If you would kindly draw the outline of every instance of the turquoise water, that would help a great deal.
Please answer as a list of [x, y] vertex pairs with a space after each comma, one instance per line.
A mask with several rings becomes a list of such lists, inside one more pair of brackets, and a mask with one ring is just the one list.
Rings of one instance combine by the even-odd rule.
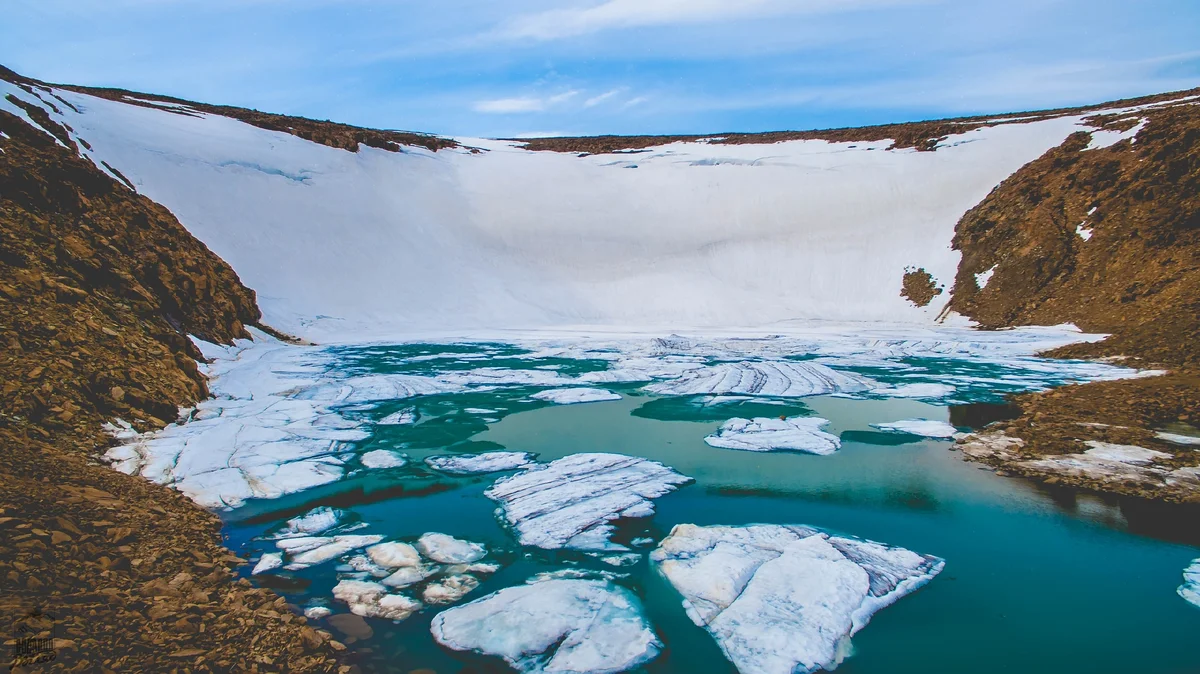
[[[876, 432], [868, 424], [911, 417], [951, 420], [950, 408], [910, 400], [819, 397], [782, 401], [743, 401], [713, 407], [694, 399], [656, 397], [628, 384], [606, 387], [623, 395], [620, 401], [560, 406], [527, 399], [536, 386], [415, 398], [344, 410], [349, 418], [378, 419], [399, 409], [414, 408], [421, 417], [415, 426], [377, 426], [361, 450], [398, 449], [413, 460], [403, 468], [360, 472], [334, 484], [275, 500], [253, 502], [228, 514], [226, 533], [234, 550], [254, 555], [274, 549], [270, 541], [255, 540], [290, 518], [320, 504], [341, 508], [368, 526], [359, 531], [407, 541], [433, 530], [487, 544], [505, 567], [466, 599], [474, 599], [542, 572], [573, 566], [629, 574], [619, 581], [642, 597], [649, 621], [668, 647], [646, 672], [732, 672], [711, 638], [684, 616], [679, 597], [644, 561], [618, 570], [580, 553], [522, 550], [494, 515], [495, 504], [481, 494], [499, 475], [452, 478], [426, 469], [420, 460], [428, 455], [505, 449], [534, 452], [542, 462], [581, 452], [610, 452], [653, 458], [696, 480], [656, 502], [657, 515], [622, 527], [614, 538], [619, 542], [642, 536], [660, 539], [676, 524], [803, 523], [944, 557], [946, 570], [923, 589], [878, 613], [853, 640], [854, 653], [837, 671], [854, 673], [1007, 672], [1200, 672], [1200, 651], [1190, 639], [1200, 632], [1200, 612], [1174, 594], [1184, 567], [1200, 553], [1196, 511], [1040, 488], [1028, 482], [998, 476], [962, 461], [950, 442]], [[428, 373], [482, 367], [554, 366], [569, 374], [606, 369], [605, 360], [523, 359], [517, 347], [423, 345], [340, 349], [341, 371]], [[432, 608], [400, 624], [370, 619], [375, 635], [351, 646], [364, 670], [405, 672], [426, 667], [437, 672], [507, 671], [498, 661], [443, 651], [428, 634]], [[841, 437], [844, 446], [832, 456], [740, 452], [710, 447], [702, 440], [730, 416], [819, 415], [832, 421], [826, 430]], [[254, 577], [302, 607], [317, 599], [343, 611], [329, 596], [336, 579], [333, 562], [297, 572]], [[947, 362], [958, 377], [1019, 378], [1029, 374], [1000, 366]], [[996, 403], [1015, 383], [971, 385], [969, 400]], [[947, 374], [937, 362], [923, 361], [926, 382]], [[413, 361], [413, 356], [451, 354], [456, 357]], [[980, 413], [955, 412], [956, 423]], [[861, 371], [886, 381], [887, 371]]]

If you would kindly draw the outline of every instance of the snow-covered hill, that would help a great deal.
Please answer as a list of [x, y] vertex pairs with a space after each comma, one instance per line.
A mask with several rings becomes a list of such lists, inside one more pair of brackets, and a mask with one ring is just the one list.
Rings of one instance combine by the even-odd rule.
[[[511, 142], [460, 139], [465, 147], [434, 152], [419, 147], [390, 152], [364, 146], [352, 153], [213, 114], [181, 114], [186, 108], [129, 104], [67, 90], [31, 91], [0, 81], [0, 108], [27, 117], [5, 94], [39, 107], [91, 146], [80, 150], [127, 179], [138, 191], [167, 206], [192, 233], [233, 266], [246, 284], [256, 290], [268, 325], [321, 341], [552, 327], [699, 329], [761, 327], [785, 329], [795, 319], [929, 323], [944, 309], [960, 256], [949, 247], [957, 221], [1005, 178], [1082, 128], [1080, 116], [981, 127], [946, 139], [937, 151], [889, 150], [890, 141], [843, 143], [809, 140], [764, 144], [674, 143], [637, 152], [586, 156], [525, 150]], [[947, 290], [921, 309], [899, 296], [904, 271], [923, 267]]]

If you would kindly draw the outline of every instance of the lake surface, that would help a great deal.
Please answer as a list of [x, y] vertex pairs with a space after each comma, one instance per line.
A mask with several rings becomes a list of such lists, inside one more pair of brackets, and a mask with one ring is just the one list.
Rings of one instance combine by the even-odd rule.
[[[1200, 651], [1192, 640], [1200, 631], [1200, 611], [1176, 596], [1182, 570], [1200, 551], [1194, 511], [1121, 501], [996, 476], [950, 451], [953, 442], [878, 431], [869, 424], [916, 417], [960, 424], [1004, 414], [1001, 395], [1054, 377], [1018, 364], [907, 358], [903, 368], [860, 366], [853, 370], [889, 383], [951, 382], [956, 391], [940, 400], [828, 395], [784, 399], [758, 396], [706, 405], [700, 396], [660, 396], [646, 393], [643, 382], [596, 384], [622, 395], [621, 400], [557, 406], [528, 397], [547, 386], [504, 385], [344, 407], [340, 413], [371, 431], [356, 449], [402, 451], [410, 460], [404, 467], [353, 471], [337, 482], [271, 500], [253, 500], [225, 514], [230, 548], [253, 557], [276, 548], [267, 537], [285, 521], [320, 505], [340, 508], [366, 532], [408, 542], [427, 532], [440, 532], [485, 544], [503, 567], [463, 601], [476, 599], [542, 572], [573, 568], [607, 571], [642, 598], [647, 618], [667, 647], [645, 672], [733, 672], [712, 638], [685, 616], [677, 592], [652, 568], [644, 555], [632, 566], [614, 567], [584, 553], [521, 548], [483, 491], [505, 473], [458, 477], [439, 474], [422, 464], [426, 456], [505, 449], [532, 452], [543, 462], [586, 451], [625, 454], [656, 460], [696, 480], [657, 501], [654, 517], [622, 522], [613, 540], [661, 539], [677, 524], [805, 524], [942, 557], [947, 566], [930, 584], [878, 613], [853, 639], [853, 654], [837, 670], [850, 673], [1007, 672], [1200, 672]], [[609, 367], [607, 360], [547, 356], [531, 358], [526, 350], [500, 345], [407, 345], [334, 348], [331, 356], [342, 374], [463, 372], [482, 367], [543, 370], [573, 377]], [[399, 624], [371, 619], [374, 637], [351, 644], [359, 664], [369, 671], [508, 672], [499, 660], [448, 652], [433, 642], [428, 627], [438, 609], [428, 608]], [[709, 447], [703, 440], [730, 417], [822, 416], [843, 444], [829, 457], [790, 452], [757, 453]], [[302, 607], [318, 604], [345, 611], [330, 595], [339, 578], [336, 560], [306, 569], [253, 577]], [[417, 413], [416, 424], [384, 426], [370, 423], [405, 408]]]

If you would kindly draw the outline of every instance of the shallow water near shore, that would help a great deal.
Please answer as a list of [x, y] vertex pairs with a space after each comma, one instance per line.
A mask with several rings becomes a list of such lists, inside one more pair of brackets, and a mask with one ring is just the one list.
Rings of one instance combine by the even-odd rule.
[[[662, 539], [675, 524], [801, 523], [945, 558], [945, 570], [924, 588], [881, 611], [853, 639], [853, 652], [837, 671], [862, 673], [991, 672], [1179, 672], [1200, 670], [1200, 655], [1191, 640], [1200, 628], [1200, 611], [1175, 595], [1183, 568], [1200, 553], [1200, 532], [1184, 528], [1196, 519], [1193, 510], [1147, 506], [1063, 490], [1048, 491], [1025, 481], [995, 476], [950, 451], [953, 442], [878, 431], [869, 424], [918, 417], [961, 424], [1006, 413], [983, 406], [1020, 387], [1027, 372], [1007, 367], [925, 359], [919, 363], [924, 382], [956, 381], [956, 403], [976, 402], [970, 413], [911, 399], [825, 396], [734, 401], [715, 410], [687, 398], [648, 395], [641, 384], [598, 384], [623, 396], [617, 401], [555, 406], [528, 397], [542, 388], [512, 386], [399, 400], [345, 409], [346, 418], [372, 420], [412, 407], [420, 418], [414, 425], [373, 425], [360, 450], [391, 449], [409, 456], [408, 466], [352, 473], [337, 482], [273, 500], [255, 500], [224, 514], [229, 546], [241, 555], [274, 551], [273, 541], [261, 539], [284, 521], [319, 505], [341, 508], [368, 533], [405, 541], [434, 530], [485, 544], [503, 568], [465, 598], [467, 602], [545, 571], [576, 568], [610, 571], [642, 599], [647, 618], [667, 648], [643, 669], [649, 672], [732, 672], [713, 639], [685, 616], [677, 592], [652, 569], [644, 554], [635, 565], [616, 568], [580, 552], [523, 549], [495, 515], [496, 504], [482, 494], [502, 474], [450, 477], [426, 468], [426, 456], [495, 450], [534, 452], [542, 462], [581, 452], [607, 452], [650, 458], [696, 480], [657, 501], [654, 517], [622, 522], [613, 540]], [[409, 372], [486, 367], [542, 368], [573, 375], [605, 369], [606, 362], [566, 358], [518, 359], [520, 351], [502, 345], [343, 348], [339, 367], [350, 373]], [[428, 628], [438, 609], [428, 608], [401, 623], [371, 619], [374, 637], [351, 644], [357, 662], [368, 671], [406, 672], [424, 667], [439, 672], [508, 671], [498, 660], [447, 652], [434, 643]], [[831, 422], [824, 430], [841, 438], [841, 449], [828, 457], [788, 452], [756, 453], [710, 447], [703, 440], [729, 417], [817, 415]], [[318, 602], [345, 612], [329, 595], [338, 580], [335, 561], [302, 570], [253, 577], [302, 607]], [[434, 365], [415, 357], [460, 352], [461, 360]], [[885, 381], [887, 369], [857, 369]]]

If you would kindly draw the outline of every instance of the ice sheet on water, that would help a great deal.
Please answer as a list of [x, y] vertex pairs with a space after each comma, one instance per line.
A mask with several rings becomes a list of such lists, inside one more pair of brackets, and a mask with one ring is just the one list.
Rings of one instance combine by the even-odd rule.
[[955, 427], [945, 422], [918, 418], [901, 420], [892, 422], [872, 423], [871, 426], [886, 432], [896, 432], [934, 438], [952, 438], [958, 432]]
[[562, 389], [552, 389], [534, 394], [530, 398], [547, 401], [562, 405], [618, 400], [622, 397], [608, 390], [595, 388], [566, 388]]
[[1178, 587], [1177, 593], [1183, 598], [1200, 609], [1200, 558], [1194, 560], [1183, 572], [1184, 583]]
[[663, 646], [643, 616], [640, 604], [630, 591], [604, 580], [552, 579], [507, 588], [464, 605], [441, 612], [432, 620], [431, 631], [438, 643], [453, 650], [476, 652], [500, 657], [520, 672], [545, 672], [614, 674], [632, 669], [655, 658]]
[[692, 371], [676, 379], [645, 386], [647, 391], [664, 395], [732, 394], [745, 394], [786, 397], [797, 397], [838, 393], [855, 393], [875, 388], [879, 385], [870, 379], [856, 374], [836, 371], [820, 363], [785, 361], [753, 361], [715, 365]]
[[585, 550], [612, 550], [624, 549], [608, 540], [613, 529], [610, 522], [623, 516], [642, 516], [653, 512], [652, 500], [692, 480], [659, 463], [640, 458], [613, 454], [573, 454], [548, 464], [531, 466], [521, 473], [499, 480], [485, 492], [486, 496], [501, 503], [502, 516], [515, 529], [522, 544], [547, 549], [570, 548]]
[[408, 461], [406, 457], [401, 453], [390, 450], [380, 449], [367, 452], [360, 456], [360, 463], [365, 467], [371, 469], [379, 469], [401, 467], [407, 465]]
[[806, 673], [835, 667], [845, 655], [850, 637], [864, 626], [875, 612], [925, 584], [944, 568], [942, 559], [872, 542], [833, 536], [802, 526], [762, 525], [736, 526], [702, 526], [678, 524], [650, 556], [656, 567], [680, 593], [689, 618], [708, 631], [741, 674], [785, 674]]
[[761, 452], [780, 450], [789, 450], [821, 455], [832, 454], [841, 447], [838, 437], [820, 430], [830, 422], [818, 417], [785, 418], [758, 418], [752, 419], [734, 418], [724, 423], [718, 431], [704, 439], [709, 446], [739, 450]]
[[430, 532], [421, 536], [416, 545], [421, 554], [437, 562], [448, 564], [463, 564], [475, 562], [483, 558], [486, 554], [486, 548], [480, 544], [455, 538], [446, 534]]
[[417, 410], [410, 408], [406, 408], [395, 412], [384, 417], [376, 422], [377, 425], [410, 425], [416, 422], [418, 418]]
[[482, 474], [519, 469], [526, 466], [533, 462], [535, 455], [527, 452], [516, 452], [499, 451], [472, 454], [432, 456], [425, 459], [425, 463], [430, 467], [441, 472], [458, 475]]

